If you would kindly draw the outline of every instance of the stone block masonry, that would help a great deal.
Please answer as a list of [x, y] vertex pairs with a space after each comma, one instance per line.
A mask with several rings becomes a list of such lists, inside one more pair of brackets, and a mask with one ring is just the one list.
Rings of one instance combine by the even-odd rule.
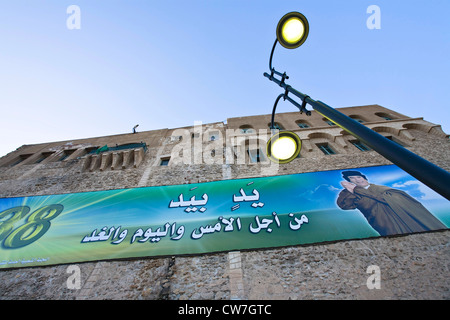
[[[160, 258], [84, 263], [77, 264], [81, 271], [81, 289], [71, 289], [67, 288], [67, 265], [6, 270], [0, 271], [0, 298], [17, 300], [24, 299], [134, 299], [163, 299], [178, 300], [211, 299], [299, 300], [308, 299], [431, 299], [450, 299], [449, 261], [450, 253], [450, 231], [444, 231], [389, 238], [381, 238], [305, 246], [301, 246], [251, 251], [210, 254], [186, 257], [182, 256]], [[368, 276], [367, 267], [376, 264], [380, 269], [381, 289], [368, 289], [367, 282]]]
[[[280, 299], [450, 299], [450, 281], [448, 276], [450, 267], [450, 230], [399, 236], [256, 250], [213, 253], [199, 255], [160, 257], [78, 263], [80, 287], [75, 289], [68, 287], [68, 265], [0, 270], [0, 299], [80, 299], [150, 299], [188, 300], [197, 299], [235, 300], [252, 299], [259, 300]], [[307, 118], [295, 113], [285, 113], [276, 118], [280, 125], [299, 134], [304, 144], [299, 158], [288, 164], [274, 168], [264, 163], [251, 163], [247, 150], [258, 146], [245, 138], [249, 131], [265, 128], [270, 121], [270, 115], [234, 118], [228, 119], [227, 124], [219, 123], [204, 125], [205, 133], [200, 144], [209, 153], [223, 155], [223, 161], [207, 163], [200, 161], [189, 164], [175, 161], [173, 150], [184, 140], [175, 135], [176, 129], [167, 129], [104, 137], [24, 146], [0, 159], [0, 197], [15, 197], [192, 183], [384, 165], [391, 163], [372, 150], [364, 152], [353, 146], [354, 138], [338, 128], [330, 126], [317, 113]], [[412, 119], [380, 106], [342, 108], [342, 112], [364, 121], [368, 126], [445, 169], [450, 171], [450, 139], [438, 126], [417, 118]], [[134, 145], [141, 142], [145, 144], [146, 148], [121, 151], [111, 151], [103, 156], [94, 157], [92, 151], [105, 145]], [[367, 272], [369, 266], [377, 266], [379, 270], [380, 289], [370, 289], [366, 284], [371, 274]], [[210, 141], [214, 137], [224, 137], [227, 129], [232, 129], [236, 136], [220, 145], [224, 152], [214, 152], [218, 140]], [[328, 143], [337, 153], [325, 156], [316, 145]], [[198, 145], [195, 127], [187, 127], [180, 130], [191, 132], [192, 146]], [[193, 159], [201, 160], [202, 156], [193, 150], [191, 154]], [[236, 150], [243, 150], [246, 157], [236, 154]], [[165, 165], [161, 165], [161, 159], [169, 160]]]

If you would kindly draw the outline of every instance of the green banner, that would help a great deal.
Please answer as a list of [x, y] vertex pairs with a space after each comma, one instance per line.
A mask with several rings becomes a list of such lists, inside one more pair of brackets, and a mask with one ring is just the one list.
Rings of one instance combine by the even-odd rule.
[[351, 239], [360, 239], [387, 235], [445, 229], [450, 226], [450, 206], [448, 201], [394, 165], [256, 178], [229, 180], [195, 184], [137, 188], [90, 192], [0, 199], [0, 268], [11, 268], [113, 259], [202, 253], [306, 244]]

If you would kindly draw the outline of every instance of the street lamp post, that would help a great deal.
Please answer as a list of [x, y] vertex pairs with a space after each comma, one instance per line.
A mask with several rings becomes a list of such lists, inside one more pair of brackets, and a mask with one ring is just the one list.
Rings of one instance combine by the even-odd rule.
[[[422, 158], [396, 143], [391, 141], [383, 136], [322, 102], [313, 99], [307, 95], [300, 92], [284, 82], [288, 77], [285, 73], [281, 73], [272, 68], [272, 58], [275, 47], [278, 40], [285, 48], [296, 48], [305, 42], [309, 29], [308, 22], [304, 16], [297, 12], [293, 12], [284, 16], [280, 21], [277, 28], [277, 39], [272, 49], [269, 65], [271, 73], [264, 73], [264, 76], [281, 87], [285, 89], [285, 93], [278, 97], [272, 113], [272, 125], [273, 127], [276, 104], [281, 97], [285, 98], [299, 108], [300, 112], [311, 113], [305, 109], [307, 104], [311, 105], [314, 110], [366, 144], [374, 150], [399, 167], [416, 178], [435, 191], [450, 200], [450, 173], [445, 170]], [[296, 19], [303, 24], [303, 38], [298, 36], [290, 36], [290, 39], [295, 39], [290, 43], [283, 38], [283, 23]], [[301, 105], [288, 97], [289, 93], [294, 95], [302, 101]], [[280, 79], [275, 78], [276, 74], [282, 78]], [[297, 25], [297, 29], [301, 31], [302, 28]], [[268, 143], [268, 153], [270, 148]]]

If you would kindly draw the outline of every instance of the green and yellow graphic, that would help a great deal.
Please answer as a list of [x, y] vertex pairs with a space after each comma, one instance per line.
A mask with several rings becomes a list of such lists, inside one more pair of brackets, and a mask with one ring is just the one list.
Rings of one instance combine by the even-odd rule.
[[[360, 239], [380, 236], [367, 212], [356, 206], [345, 210], [338, 206], [337, 199], [344, 189], [342, 170], [328, 171], [278, 176], [220, 181], [203, 183], [64, 194], [0, 199], [0, 268], [12, 268], [71, 263], [101, 260], [203, 253], [296, 245], [351, 239]], [[446, 228], [450, 225], [450, 206], [448, 201], [397, 167], [392, 165], [356, 169], [373, 184], [380, 185], [399, 190], [423, 205], [439, 223], [438, 227], [423, 226], [423, 231]], [[355, 187], [354, 198], [364, 197]]]

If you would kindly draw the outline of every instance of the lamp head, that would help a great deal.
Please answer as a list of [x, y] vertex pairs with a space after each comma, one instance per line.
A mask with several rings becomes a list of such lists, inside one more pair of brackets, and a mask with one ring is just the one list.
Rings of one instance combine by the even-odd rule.
[[267, 143], [266, 149], [266, 153], [270, 160], [274, 162], [281, 163], [287, 163], [291, 161], [297, 157], [300, 151], [301, 147], [301, 141], [299, 137], [293, 132], [289, 131], [282, 131], [272, 136]]
[[302, 45], [305, 41], [308, 36], [309, 30], [309, 25], [308, 21], [304, 15], [298, 12], [290, 12], [283, 16], [280, 20], [277, 26], [276, 33], [278, 41], [284, 47], [288, 49], [294, 49]]

